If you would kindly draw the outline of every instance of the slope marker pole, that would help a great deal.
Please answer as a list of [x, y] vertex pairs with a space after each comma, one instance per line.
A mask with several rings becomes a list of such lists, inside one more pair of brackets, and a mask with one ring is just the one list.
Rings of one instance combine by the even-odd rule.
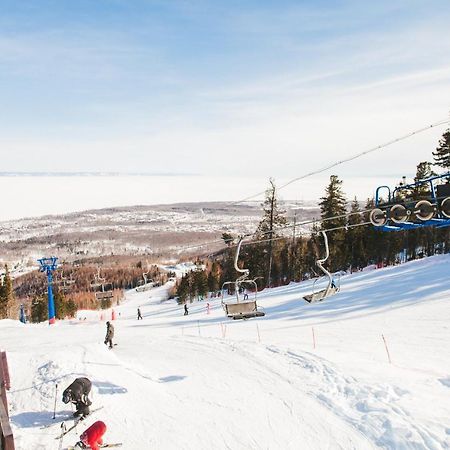
[[388, 358], [389, 363], [392, 364], [392, 363], [389, 351], [386, 340], [383, 334], [381, 335], [384, 342], [384, 344]]

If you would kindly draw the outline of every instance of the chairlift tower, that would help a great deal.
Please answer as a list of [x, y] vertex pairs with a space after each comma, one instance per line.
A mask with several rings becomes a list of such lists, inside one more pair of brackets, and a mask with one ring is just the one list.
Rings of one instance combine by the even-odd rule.
[[47, 290], [48, 294], [48, 315], [49, 325], [54, 324], [55, 322], [55, 310], [53, 294], [52, 286], [53, 284], [53, 273], [57, 267], [57, 257], [51, 257], [49, 258], [44, 258], [38, 259], [40, 266], [40, 271], [46, 273], [47, 277], [48, 286]]

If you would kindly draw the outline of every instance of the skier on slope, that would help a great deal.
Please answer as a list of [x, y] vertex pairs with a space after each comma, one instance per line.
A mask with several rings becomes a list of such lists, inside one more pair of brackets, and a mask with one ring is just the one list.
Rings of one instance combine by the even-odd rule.
[[187, 304], [184, 304], [184, 315], [188, 315], [189, 313], [188, 309]]
[[138, 308], [137, 311], [137, 320], [141, 320], [143, 319], [141, 313], [140, 308]]
[[104, 343], [105, 345], [109, 345], [109, 348], [112, 349], [113, 347], [112, 338], [113, 340], [114, 334], [114, 328], [112, 324], [108, 321], [106, 322], [107, 330]]
[[105, 433], [107, 428], [104, 422], [100, 421], [97, 421], [84, 431], [80, 436], [80, 440], [75, 446], [75, 448], [86, 449], [98, 450], [103, 443], [103, 436]]
[[76, 417], [84, 417], [90, 414], [89, 406], [93, 403], [89, 400], [88, 396], [91, 390], [92, 385], [91, 381], [87, 378], [78, 378], [70, 385], [64, 390], [62, 400], [66, 404], [70, 402], [75, 403], [76, 409], [73, 415]]

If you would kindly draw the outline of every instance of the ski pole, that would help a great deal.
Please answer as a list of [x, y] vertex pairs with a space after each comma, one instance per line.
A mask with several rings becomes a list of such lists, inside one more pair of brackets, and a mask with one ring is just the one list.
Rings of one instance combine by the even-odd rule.
[[58, 450], [60, 450], [62, 449], [62, 445], [64, 434], [66, 430], [65, 422], [62, 422], [61, 425], [61, 434], [59, 442]]
[[55, 419], [56, 411], [57, 394], [58, 388], [58, 383], [55, 383], [55, 395], [54, 406], [54, 410], [52, 419]]

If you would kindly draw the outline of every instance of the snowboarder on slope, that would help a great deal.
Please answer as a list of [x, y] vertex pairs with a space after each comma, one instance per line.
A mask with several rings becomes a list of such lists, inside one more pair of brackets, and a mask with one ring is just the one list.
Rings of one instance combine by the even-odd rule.
[[189, 313], [187, 306], [187, 304], [184, 304], [184, 315], [188, 315]]
[[64, 390], [62, 400], [66, 404], [72, 401], [76, 406], [76, 410], [73, 415], [76, 417], [84, 417], [90, 414], [89, 406], [93, 403], [89, 400], [88, 396], [91, 390], [92, 385], [91, 381], [87, 378], [78, 378], [70, 385]]
[[104, 422], [100, 421], [97, 421], [84, 431], [80, 436], [80, 440], [75, 446], [76, 448], [98, 450], [103, 443], [103, 436], [105, 433], [107, 428]]
[[113, 347], [112, 338], [113, 340], [114, 334], [114, 328], [112, 324], [108, 321], [106, 323], [107, 329], [104, 343], [105, 345], [109, 345], [109, 348], [112, 349]]
[[137, 310], [137, 320], [142, 320], [142, 317], [141, 312], [139, 307]]

